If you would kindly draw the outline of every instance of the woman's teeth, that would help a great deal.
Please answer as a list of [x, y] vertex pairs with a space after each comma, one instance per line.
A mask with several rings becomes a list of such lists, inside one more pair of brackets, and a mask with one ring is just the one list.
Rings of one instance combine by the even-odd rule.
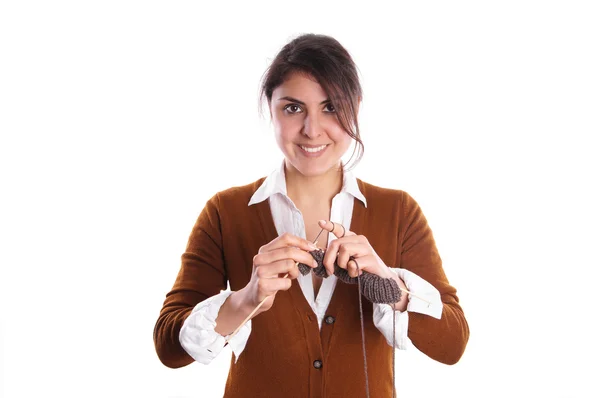
[[327, 145], [325, 145], [318, 147], [314, 148], [310, 148], [302, 146], [300, 147], [304, 150], [308, 152], [313, 153], [319, 152], [324, 149]]

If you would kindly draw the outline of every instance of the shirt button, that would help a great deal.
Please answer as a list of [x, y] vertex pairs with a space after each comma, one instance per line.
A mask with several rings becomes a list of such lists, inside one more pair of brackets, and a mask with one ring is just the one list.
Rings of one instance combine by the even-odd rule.
[[321, 360], [315, 360], [313, 363], [314, 368], [319, 369], [321, 369], [323, 365], [323, 364]]
[[328, 315], [330, 316], [326, 316], [325, 321], [326, 323], [330, 325], [334, 323], [335, 321], [335, 317]]

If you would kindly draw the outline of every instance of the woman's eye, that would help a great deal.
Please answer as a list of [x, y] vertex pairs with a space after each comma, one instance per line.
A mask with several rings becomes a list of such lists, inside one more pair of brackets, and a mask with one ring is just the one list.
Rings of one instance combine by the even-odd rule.
[[301, 109], [298, 105], [294, 104], [289, 104], [284, 107], [284, 110], [290, 113], [300, 113], [298, 112], [302, 110]]
[[326, 111], [331, 113], [335, 112], [335, 106], [334, 108], [333, 104], [329, 103], [325, 106], [325, 109]]

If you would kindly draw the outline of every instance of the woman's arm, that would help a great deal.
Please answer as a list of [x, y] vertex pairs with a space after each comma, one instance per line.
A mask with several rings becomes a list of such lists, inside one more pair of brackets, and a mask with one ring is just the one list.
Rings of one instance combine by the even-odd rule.
[[422, 211], [417, 203], [411, 196], [404, 192], [403, 201], [404, 221], [401, 225], [398, 238], [401, 246], [401, 252], [399, 268], [403, 268], [412, 272], [431, 284], [439, 291], [443, 305], [441, 320], [421, 313], [409, 311], [408, 335], [414, 346], [433, 359], [446, 364], [454, 364], [458, 362], [465, 350], [469, 337], [469, 328], [454, 287], [450, 285], [443, 269], [442, 262], [435, 244], [433, 234]]
[[171, 291], [167, 294], [154, 329], [154, 338], [155, 348], [159, 358], [164, 365], [173, 368], [183, 367], [195, 361], [182, 347], [179, 340], [180, 331], [184, 322], [198, 303], [218, 294], [227, 287], [227, 278], [223, 258], [219, 216], [217, 208], [218, 196], [216, 195], [209, 200], [199, 216], [190, 235], [186, 249], [182, 256], [182, 261], [180, 269]]
[[[317, 265], [309, 251], [317, 249], [310, 241], [288, 234], [279, 236], [260, 248], [258, 254], [254, 256], [251, 279], [245, 287], [227, 296], [218, 293], [226, 288], [227, 279], [218, 207], [219, 199], [218, 193], [207, 202], [196, 223], [190, 236], [186, 250], [182, 257], [182, 265], [172, 290], [168, 293], [154, 330], [155, 348], [162, 363], [169, 367], [176, 368], [185, 366], [196, 360], [202, 363], [208, 363], [223, 349], [224, 337], [231, 334], [260, 303], [260, 307], [253, 317], [269, 309], [273, 304], [277, 291], [289, 289], [299, 272], [296, 263]], [[241, 353], [252, 328], [248, 320], [240, 331], [229, 340], [236, 357]], [[206, 307], [202, 304], [211, 297], [215, 303], [206, 302]], [[287, 278], [277, 276], [286, 274]]]

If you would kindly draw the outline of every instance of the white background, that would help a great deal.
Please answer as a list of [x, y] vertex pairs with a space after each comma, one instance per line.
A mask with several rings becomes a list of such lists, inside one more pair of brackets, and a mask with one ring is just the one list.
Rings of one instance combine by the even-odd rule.
[[598, 143], [600, 128], [600, 15], [596, 1], [434, 1], [392, 2], [291, 1], [210, 5], [188, 2], [120, 1], [3, 1], [0, 6], [1, 326], [1, 381], [4, 397], [220, 397], [228, 370], [230, 350], [209, 366], [194, 364], [174, 371], [163, 366], [154, 352], [152, 333], [161, 305], [176, 276], [189, 233], [206, 200], [219, 190], [253, 181], [268, 174], [281, 160], [267, 116], [261, 119], [256, 107], [260, 76], [282, 45], [302, 32], [332, 34], [350, 51], [359, 67], [365, 92], [360, 118], [366, 153], [354, 174], [369, 183], [408, 191], [421, 205], [431, 225], [451, 283], [456, 287], [472, 333], [464, 358], [455, 366], [440, 365], [414, 349], [397, 354], [397, 386], [401, 397], [599, 397], [597, 358], [600, 354], [597, 287], [600, 213]]

